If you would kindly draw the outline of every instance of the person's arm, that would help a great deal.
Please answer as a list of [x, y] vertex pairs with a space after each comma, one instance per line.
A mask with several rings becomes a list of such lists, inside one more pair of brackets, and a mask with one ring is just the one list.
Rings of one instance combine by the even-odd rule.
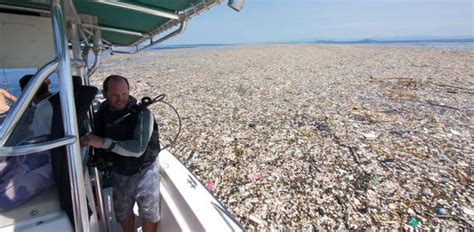
[[133, 138], [129, 140], [113, 141], [112, 139], [103, 137], [99, 134], [84, 135], [81, 139], [81, 146], [91, 146], [95, 148], [99, 148], [112, 151], [113, 152], [120, 155], [130, 157], [140, 157], [145, 151], [152, 134], [154, 121], [153, 115], [147, 108], [138, 114], [137, 124], [133, 133]]
[[139, 157], [145, 152], [153, 131], [153, 125], [154, 121], [153, 114], [147, 109], [146, 109], [139, 113], [136, 127], [133, 133], [133, 138], [129, 140], [115, 141], [109, 138], [105, 138], [102, 147], [104, 149], [108, 149], [113, 152], [120, 155], [128, 157]]
[[3, 122], [3, 121], [7, 114], [10, 108], [11, 107], [7, 104], [7, 100], [13, 103], [16, 103], [17, 100], [15, 96], [12, 95], [7, 91], [1, 88], [0, 89], [0, 126]]
[[10, 108], [10, 107], [7, 103], [7, 101], [9, 101], [13, 103], [16, 103], [17, 99], [16, 97], [12, 95], [7, 91], [4, 89], [0, 88], [0, 113], [3, 113], [9, 110]]

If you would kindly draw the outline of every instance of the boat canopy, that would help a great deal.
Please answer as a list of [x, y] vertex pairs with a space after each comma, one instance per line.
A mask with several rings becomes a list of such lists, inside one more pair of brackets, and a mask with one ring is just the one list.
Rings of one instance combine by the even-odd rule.
[[[67, 14], [67, 20], [80, 25], [91, 36], [96, 29], [100, 29], [102, 38], [106, 45], [121, 46], [131, 47], [139, 45], [147, 40], [151, 43], [155, 43], [161, 39], [154, 37], [176, 26], [180, 26], [179, 32], [183, 30], [185, 22], [195, 15], [219, 3], [219, 0], [163, 0], [159, 1], [153, 0], [113, 1], [98, 0], [94, 1], [82, 0], [70, 0], [65, 2], [65, 7]], [[49, 16], [50, 8], [49, 0], [0, 0], [0, 10], [20, 11], [32, 12]], [[242, 6], [244, 1], [230, 0], [228, 4], [233, 8], [239, 11]]]

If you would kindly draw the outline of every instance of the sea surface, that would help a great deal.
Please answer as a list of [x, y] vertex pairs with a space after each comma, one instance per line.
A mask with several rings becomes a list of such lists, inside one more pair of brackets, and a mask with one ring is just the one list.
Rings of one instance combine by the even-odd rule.
[[[368, 46], [391, 47], [400, 47], [423, 48], [439, 49], [447, 51], [455, 51], [474, 52], [474, 39], [460, 40], [424, 41], [423, 40], [417, 41], [385, 41], [367, 40], [342, 42], [340, 41], [327, 41], [305, 42], [266, 43], [254, 44], [201, 44], [179, 45], [169, 45], [161, 46], [150, 49], [150, 50], [155, 51], [179, 49], [189, 49], [196, 50], [194, 49], [204, 50], [229, 48], [241, 46], [258, 45], [285, 44], [300, 44], [335, 45], [345, 45]], [[0, 88], [6, 89], [15, 96], [19, 97], [21, 93], [19, 86], [19, 79], [26, 74], [34, 74], [37, 70], [36, 68], [22, 69], [10, 69], [0, 68]], [[58, 91], [58, 81], [56, 76], [51, 77], [52, 85], [52, 92]]]
[[392, 41], [363, 40], [359, 41], [326, 41], [304, 42], [292, 42], [270, 43], [244, 44], [201, 44], [179, 45], [171, 45], [159, 46], [151, 49], [154, 50], [162, 50], [185, 49], [215, 49], [228, 48], [240, 46], [257, 45], [287, 44], [305, 44], [312, 45], [310, 44], [325, 45], [355, 45], [368, 46], [391, 47], [409, 47], [430, 48], [444, 50], [452, 50], [474, 52], [474, 39], [466, 39], [462, 40], [414, 40]]
[[448, 42], [408, 42], [404, 43], [373, 43], [359, 44], [360, 45], [371, 46], [375, 46], [398, 47], [404, 47], [423, 48], [427, 48], [438, 49], [448, 51], [461, 51], [474, 52], [474, 42], [458, 42], [454, 43]]

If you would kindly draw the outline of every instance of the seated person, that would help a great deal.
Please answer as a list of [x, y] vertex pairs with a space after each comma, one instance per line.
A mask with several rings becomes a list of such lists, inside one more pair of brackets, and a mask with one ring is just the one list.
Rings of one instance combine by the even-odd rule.
[[[21, 118], [13, 132], [9, 140], [6, 144], [9, 146], [17, 145], [27, 138], [27, 136], [35, 136], [39, 135], [48, 134], [47, 131], [43, 133], [32, 133], [34, 128], [37, 128], [41, 126], [33, 126], [33, 121], [34, 115], [38, 108], [37, 105], [42, 101], [52, 95], [50, 89], [51, 81], [47, 79], [41, 85], [37, 92], [33, 98], [31, 104], [27, 108]], [[23, 92], [26, 86], [33, 77], [34, 76], [29, 74], [22, 77], [19, 82], [20, 87]], [[48, 116], [47, 115], [42, 117], [43, 120], [35, 122], [36, 125], [41, 125], [49, 121], [44, 119]]]
[[[65, 147], [60, 147], [49, 151], [21, 156], [13, 156], [4, 158], [0, 158], [0, 211], [5, 211], [22, 203], [48, 187], [55, 182], [61, 190], [59, 195], [61, 206], [72, 220], [73, 216], [69, 180], [69, 175], [67, 167], [67, 159]], [[46, 114], [35, 115], [35, 121], [33, 121], [33, 126], [37, 123], [47, 124], [51, 126], [41, 134], [37, 134], [33, 133], [35, 137], [24, 142], [20, 143], [20, 145], [30, 144], [43, 142], [47, 140], [59, 138], [63, 136], [62, 118], [61, 114], [59, 93], [46, 98], [37, 105], [37, 110], [42, 109], [39, 107], [44, 107]], [[97, 87], [81, 86], [81, 81], [79, 77], [74, 77], [75, 100], [76, 104], [76, 111], [78, 122], [82, 124], [86, 118], [87, 111], [92, 100], [97, 92]], [[0, 109], [4, 112], [8, 111], [9, 107], [6, 103], [6, 98], [13, 102], [17, 100], [3, 89], [0, 89]], [[85, 130], [83, 126], [79, 125], [80, 132], [83, 134]], [[53, 163], [50, 157], [54, 157]]]
[[[48, 79], [46, 79], [42, 84], [38, 90], [32, 101], [33, 105], [36, 106], [39, 102], [52, 95], [51, 91], [50, 93], [51, 81]], [[24, 75], [19, 81], [20, 87], [23, 92], [26, 87], [26, 86], [33, 77], [33, 75], [29, 74], [28, 75]]]
[[40, 88], [34, 98], [33, 102], [35, 106], [34, 114], [31, 120], [32, 120], [30, 131], [36, 136], [44, 135], [46, 134], [50, 134], [51, 123], [52, 119], [52, 106], [49, 99], [53, 96], [49, 90], [49, 84], [45, 81]]
[[[8, 210], [21, 204], [30, 198], [53, 184], [52, 172], [49, 151], [32, 154], [19, 156], [1, 157], [0, 162], [0, 212], [3, 211]], [[15, 104], [16, 98], [3, 89], [0, 89], [0, 125], [2, 122], [10, 107], [6, 104], [6, 100], [8, 100]], [[30, 139], [22, 144], [22, 145], [41, 142], [46, 140], [47, 136]]]

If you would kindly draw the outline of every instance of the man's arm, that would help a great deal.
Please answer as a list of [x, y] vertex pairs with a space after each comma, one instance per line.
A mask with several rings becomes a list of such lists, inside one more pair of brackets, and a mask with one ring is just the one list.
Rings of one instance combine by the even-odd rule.
[[[102, 147], [104, 149], [111, 149], [111, 151], [117, 154], [128, 157], [140, 157], [144, 153], [146, 149], [152, 134], [154, 121], [153, 114], [147, 109], [141, 111], [138, 117], [137, 124], [133, 133], [133, 138], [130, 140], [114, 141], [109, 138], [105, 138]], [[115, 142], [115, 145], [111, 144]]]

